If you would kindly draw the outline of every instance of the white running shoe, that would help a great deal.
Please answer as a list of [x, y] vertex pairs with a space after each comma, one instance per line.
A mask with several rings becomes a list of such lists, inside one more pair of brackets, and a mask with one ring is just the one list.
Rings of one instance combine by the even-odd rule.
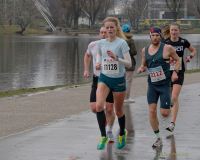
[[175, 125], [172, 121], [170, 124], [170, 125], [165, 129], [171, 132], [173, 132], [175, 127]]
[[157, 140], [153, 143], [152, 148], [155, 149], [162, 147], [162, 139], [161, 138], [157, 138]]

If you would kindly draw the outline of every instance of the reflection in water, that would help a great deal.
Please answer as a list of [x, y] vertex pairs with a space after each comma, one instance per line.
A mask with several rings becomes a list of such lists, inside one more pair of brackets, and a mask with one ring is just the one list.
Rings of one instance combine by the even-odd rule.
[[127, 139], [127, 143], [125, 147], [123, 149], [119, 150], [115, 148], [116, 143], [109, 143], [108, 142], [106, 151], [103, 151], [100, 156], [100, 160], [130, 160], [126, 158], [128, 157], [127, 156], [132, 153], [130, 153], [133, 144], [134, 136], [134, 131], [133, 118], [131, 112], [130, 104], [124, 104], [124, 111], [126, 115], [126, 128], [128, 132]]
[[171, 135], [166, 138], [169, 139], [171, 143], [171, 151], [168, 158], [166, 159], [169, 160], [176, 160], [177, 158], [176, 148], [175, 137], [174, 135]]
[[108, 143], [105, 151], [102, 152], [100, 156], [100, 160], [114, 160], [113, 157], [113, 149], [114, 145], [113, 144], [115, 143]]
[[135, 132], [134, 131], [133, 118], [133, 114], [131, 114], [130, 105], [131, 104], [125, 103], [124, 104], [124, 109], [125, 107], [124, 111], [126, 116], [126, 128], [128, 132], [129, 137], [133, 137]]
[[60, 85], [79, 84], [85, 81], [84, 80], [82, 75], [83, 71], [83, 56], [89, 42], [95, 39], [92, 37], [69, 37], [51, 36], [29, 37], [21, 37], [16, 36], [12, 37], [4, 36], [6, 37], [0, 37], [0, 90], [6, 90], [22, 88], [39, 87]]
[[[76, 37], [62, 36], [50, 35], [45, 36], [1, 36], [0, 39], [0, 90], [6, 90], [23, 88], [38, 87], [52, 86], [59, 85], [68, 85], [79, 84], [85, 81], [82, 75], [83, 73], [83, 57], [88, 45], [91, 41], [96, 39], [98, 37], [92, 37], [88, 35]], [[138, 53], [142, 50], [141, 49], [149, 43], [149, 39], [147, 35], [135, 35], [134, 37]], [[200, 51], [200, 35], [183, 35]], [[191, 62], [187, 64], [187, 68], [191, 69], [200, 68], [200, 56], [198, 53]], [[136, 55], [136, 61], [140, 62], [140, 54]], [[136, 69], [138, 67], [139, 63], [137, 63]]]
[[[162, 154], [162, 150], [163, 146], [159, 146], [161, 147], [155, 149], [155, 155], [154, 160], [158, 160], [161, 159], [161, 156], [163, 159]], [[164, 159], [165, 159], [165, 158], [164, 157]]]
[[170, 153], [168, 153], [162, 152], [162, 150], [163, 146], [162, 146], [154, 151], [156, 152], [155, 155], [154, 160], [164, 159], [169, 160], [175, 160], [177, 159], [176, 146], [175, 140], [175, 136], [173, 134], [166, 137], [166, 140], [167, 138], [170, 142]]

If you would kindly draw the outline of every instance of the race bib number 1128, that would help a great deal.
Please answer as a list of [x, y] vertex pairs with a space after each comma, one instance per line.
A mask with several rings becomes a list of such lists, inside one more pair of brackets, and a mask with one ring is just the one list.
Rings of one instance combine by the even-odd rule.
[[102, 73], [107, 74], [118, 74], [119, 72], [119, 65], [118, 61], [114, 61], [104, 60], [103, 62], [102, 69]]

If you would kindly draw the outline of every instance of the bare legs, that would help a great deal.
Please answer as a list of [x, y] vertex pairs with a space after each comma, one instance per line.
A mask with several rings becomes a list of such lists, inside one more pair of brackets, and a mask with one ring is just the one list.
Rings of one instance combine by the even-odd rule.
[[172, 114], [172, 122], [175, 124], [179, 108], [179, 103], [178, 99], [182, 86], [177, 84], [174, 84], [172, 90], [172, 97], [173, 107], [171, 108]]

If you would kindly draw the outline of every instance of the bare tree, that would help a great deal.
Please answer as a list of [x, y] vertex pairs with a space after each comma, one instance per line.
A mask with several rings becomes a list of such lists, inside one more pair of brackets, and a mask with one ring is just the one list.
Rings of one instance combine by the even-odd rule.
[[1, 0], [0, 3], [0, 20], [2, 24], [11, 24], [9, 25], [13, 24], [14, 18], [13, 19], [15, 11], [14, 5], [15, 7], [15, 1], [17, 0], [11, 1], [13, 0]]
[[195, 5], [198, 13], [200, 16], [200, 0], [194, 0]]
[[82, 0], [82, 5], [81, 3], [83, 14], [84, 12], [89, 19], [90, 23], [92, 27], [94, 26], [98, 15], [103, 11], [105, 15], [106, 13], [107, 15], [107, 10], [109, 9], [111, 0], [100, 0], [102, 1], [98, 0]]
[[112, 5], [114, 0], [102, 0], [102, 5], [101, 10], [99, 14], [99, 16], [102, 20], [103, 19], [107, 16], [108, 10], [112, 7], [114, 7]]
[[21, 30], [16, 33], [22, 34], [31, 23], [33, 20], [37, 12], [37, 11], [34, 5], [33, 6], [33, 2], [29, 0], [17, 0], [16, 2], [16, 6], [15, 10], [16, 8], [15, 14], [16, 20], [16, 24], [20, 26]]
[[72, 0], [73, 15], [73, 25], [74, 29], [78, 29], [78, 22], [81, 12], [81, 0]]
[[[58, 21], [57, 19], [59, 19], [58, 25], [61, 25], [65, 27], [70, 27], [72, 26], [73, 18], [73, 9], [71, 1], [73, 0], [59, 0], [59, 4], [58, 2], [59, 5], [56, 5], [56, 8], [55, 5], [51, 5], [53, 6], [50, 8], [54, 8], [55, 13], [53, 12], [52, 14], [55, 20]], [[53, 1], [55, 4], [55, 0], [50, 0]], [[59, 12], [55, 12], [58, 10], [59, 10]], [[52, 2], [51, 4], [53, 4]], [[57, 1], [56, 2], [57, 4]]]
[[81, 5], [82, 7], [83, 14], [84, 12], [89, 19], [89, 23], [90, 21], [91, 26], [94, 26], [96, 19], [97, 16], [101, 8], [102, 2], [98, 0], [83, 0]]
[[176, 21], [180, 12], [181, 4], [182, 1], [183, 3], [183, 0], [165, 0], [166, 2], [166, 4], [169, 10], [172, 12], [174, 21]]
[[143, 18], [145, 10], [146, 9], [148, 0], [136, 0], [131, 2], [127, 1], [124, 8], [125, 12], [127, 15], [131, 24], [136, 31], [140, 30], [139, 29], [139, 20]]

